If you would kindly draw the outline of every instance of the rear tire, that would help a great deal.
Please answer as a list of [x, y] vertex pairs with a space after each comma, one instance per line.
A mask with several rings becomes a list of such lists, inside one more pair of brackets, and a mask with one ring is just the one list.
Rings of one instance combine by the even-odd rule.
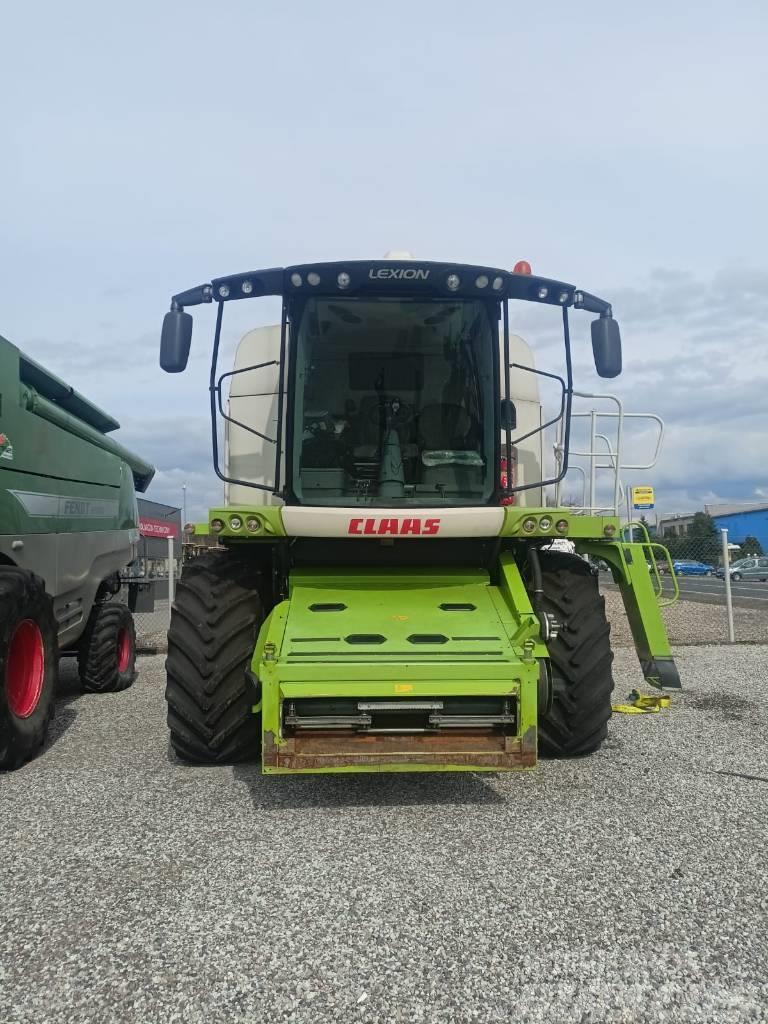
[[117, 602], [109, 601], [93, 605], [86, 629], [78, 645], [78, 667], [83, 691], [89, 693], [117, 692], [127, 689], [135, 679], [136, 639], [133, 618], [127, 606]]
[[58, 675], [57, 630], [50, 597], [46, 594], [43, 581], [32, 573], [16, 567], [0, 567], [0, 769], [16, 769], [40, 750], [53, 714], [55, 691]]
[[604, 598], [600, 595], [597, 582], [584, 561], [575, 555], [543, 551], [539, 553], [544, 594], [541, 607], [560, 623], [559, 635], [548, 644], [553, 676], [553, 691], [550, 711], [539, 717], [538, 730], [539, 753], [545, 757], [564, 758], [587, 754], [599, 748], [607, 735], [607, 725], [611, 715], [611, 696], [614, 686], [611, 667], [613, 658], [610, 642], [610, 626], [606, 618]]
[[742, 580], [742, 576], [741, 573], [733, 573], [731, 576], [732, 581], [736, 581], [737, 582]]
[[171, 745], [180, 759], [197, 764], [225, 764], [253, 760], [259, 756], [261, 736], [258, 718], [251, 711], [257, 696], [246, 674], [252, 658], [259, 630], [264, 617], [253, 568], [242, 554], [210, 552], [185, 565], [176, 590], [168, 636], [167, 680], [166, 695]]

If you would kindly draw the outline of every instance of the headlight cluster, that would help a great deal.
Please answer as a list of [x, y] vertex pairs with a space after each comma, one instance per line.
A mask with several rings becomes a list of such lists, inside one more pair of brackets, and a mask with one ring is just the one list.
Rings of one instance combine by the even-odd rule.
[[[549, 532], [553, 526], [553, 518], [547, 514], [537, 518], [530, 516], [523, 520], [522, 525], [523, 532], [532, 533], [536, 531]], [[561, 534], [567, 533], [569, 528], [568, 520], [564, 519], [559, 519], [554, 523], [554, 527], [557, 532]]]
[[261, 520], [258, 516], [252, 515], [247, 515], [244, 522], [242, 515], [232, 513], [226, 522], [221, 518], [215, 518], [211, 520], [210, 527], [214, 533], [220, 533], [227, 527], [234, 532], [238, 532], [242, 530], [244, 526], [249, 533], [259, 533], [262, 529], [263, 525]]
[[[347, 272], [343, 271], [338, 273], [336, 279], [336, 283], [339, 289], [343, 290], [349, 287], [351, 280], [350, 276]], [[318, 287], [321, 283], [321, 275], [315, 271], [309, 271], [306, 276], [306, 284], [312, 287]], [[304, 285], [304, 279], [300, 272], [293, 272], [290, 278], [291, 284], [298, 289]]]

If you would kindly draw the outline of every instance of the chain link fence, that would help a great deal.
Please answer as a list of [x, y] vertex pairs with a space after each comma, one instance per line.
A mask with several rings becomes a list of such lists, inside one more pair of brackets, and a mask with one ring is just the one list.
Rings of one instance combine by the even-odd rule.
[[132, 612], [135, 623], [138, 653], [148, 654], [167, 651], [167, 634], [173, 597], [183, 563], [190, 561], [211, 549], [217, 549], [215, 538], [204, 537], [190, 540], [180, 547], [170, 538], [165, 557], [159, 557], [156, 550], [152, 558], [143, 556], [130, 566], [121, 578], [121, 588], [115, 599], [127, 605]]
[[[768, 559], [757, 539], [748, 537], [740, 544], [729, 542], [727, 530], [708, 531], [702, 536], [681, 526], [680, 531], [657, 538], [669, 550], [671, 566], [656, 548], [648, 558], [649, 568], [662, 604], [673, 599], [677, 590], [679, 594], [677, 601], [661, 609], [672, 645], [724, 643], [768, 643]], [[613, 642], [617, 645], [632, 644], [632, 638], [619, 591], [606, 567], [598, 565], [598, 573], [612, 625]]]
[[167, 573], [150, 577], [124, 578], [121, 589], [115, 599], [127, 605], [132, 612], [136, 629], [137, 649], [139, 653], [155, 653], [166, 650], [171, 601], [169, 588], [175, 585], [175, 573], [172, 579]]
[[150, 553], [146, 551], [133, 563], [129, 566], [121, 577], [121, 588], [115, 599], [127, 605], [133, 615], [136, 630], [137, 648], [138, 653], [155, 653], [166, 650], [170, 611], [176, 582], [181, 569], [180, 547], [174, 545], [174, 538], [170, 537], [167, 544], [155, 544]]

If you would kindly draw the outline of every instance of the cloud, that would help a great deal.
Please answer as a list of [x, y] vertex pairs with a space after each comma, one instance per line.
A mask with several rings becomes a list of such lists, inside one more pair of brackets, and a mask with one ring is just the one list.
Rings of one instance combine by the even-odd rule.
[[[768, 274], [755, 270], [721, 271], [704, 280], [682, 271], [657, 270], [640, 286], [610, 291], [614, 312], [622, 325], [625, 373], [615, 381], [598, 382], [583, 350], [574, 352], [578, 380], [592, 380], [596, 391], [610, 389], [624, 400], [626, 411], [653, 412], [665, 419], [666, 431], [663, 449], [655, 470], [627, 472], [628, 483], [655, 483], [660, 507], [676, 511], [700, 508], [705, 501], [752, 499], [768, 486]], [[652, 430], [638, 433], [628, 421], [626, 462], [645, 462], [652, 447]]]
[[[571, 315], [576, 390], [615, 393], [624, 401], [626, 412], [655, 412], [665, 420], [667, 437], [656, 469], [624, 473], [627, 483], [654, 483], [660, 508], [676, 512], [699, 507], [706, 501], [752, 499], [768, 492], [768, 274], [757, 270], [721, 271], [705, 279], [680, 270], [658, 269], [634, 286], [602, 289], [623, 329], [625, 374], [613, 381], [599, 380], [592, 364], [588, 325], [593, 316], [575, 310]], [[170, 376], [161, 373], [157, 361], [158, 334], [146, 330], [123, 342], [118, 327], [107, 326], [82, 339], [68, 336], [59, 342], [39, 336], [25, 344], [25, 350], [122, 421], [118, 439], [158, 467], [149, 496], [179, 505], [184, 482], [188, 484], [188, 513], [200, 517], [208, 505], [220, 502], [223, 486], [213, 472], [207, 386], [209, 347], [206, 319], [200, 315], [188, 373]], [[562, 328], [557, 310], [519, 303], [511, 309], [511, 329], [525, 337], [533, 349], [538, 369], [563, 372]], [[654, 428], [627, 419], [625, 434], [625, 463], [640, 464], [649, 461], [655, 442]], [[230, 366], [235, 340], [249, 324], [250, 309], [238, 308], [226, 327], [221, 368]], [[585, 421], [574, 421], [574, 446], [586, 448]], [[611, 408], [610, 404], [577, 399], [574, 409]], [[555, 389], [543, 382], [541, 394], [548, 408], [556, 400]], [[601, 420], [601, 431], [610, 433], [616, 421]], [[575, 473], [567, 488], [581, 489]]]

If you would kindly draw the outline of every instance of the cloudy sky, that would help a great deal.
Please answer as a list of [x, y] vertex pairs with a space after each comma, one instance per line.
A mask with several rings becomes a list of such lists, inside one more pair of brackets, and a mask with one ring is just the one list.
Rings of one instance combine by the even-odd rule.
[[[508, 267], [525, 257], [538, 273], [570, 281], [611, 299], [624, 331], [625, 373], [613, 386], [633, 410], [658, 412], [667, 422], [666, 448], [656, 470], [631, 481], [655, 483], [662, 511], [683, 511], [713, 500], [768, 498], [768, 202], [768, 7], [763, 0], [626, 3], [490, 0], [481, 5], [445, 0], [363, 2], [134, 2], [129, 5], [42, 2], [4, 7], [1, 82], [6, 100], [0, 166], [0, 331], [120, 419], [120, 438], [159, 467], [149, 496], [179, 504], [186, 481], [190, 519], [220, 497], [210, 464], [206, 369], [213, 320], [210, 308], [198, 313], [190, 370], [183, 376], [164, 376], [157, 363], [159, 329], [170, 293], [230, 272], [318, 259], [378, 257], [391, 248], [408, 248], [422, 258], [470, 261]], [[275, 307], [263, 301], [232, 306], [226, 351], [246, 328], [275, 319]], [[524, 310], [516, 318], [547, 369], [556, 355], [550, 323]], [[581, 315], [574, 333], [579, 387], [604, 390], [590, 366], [588, 317]]]

